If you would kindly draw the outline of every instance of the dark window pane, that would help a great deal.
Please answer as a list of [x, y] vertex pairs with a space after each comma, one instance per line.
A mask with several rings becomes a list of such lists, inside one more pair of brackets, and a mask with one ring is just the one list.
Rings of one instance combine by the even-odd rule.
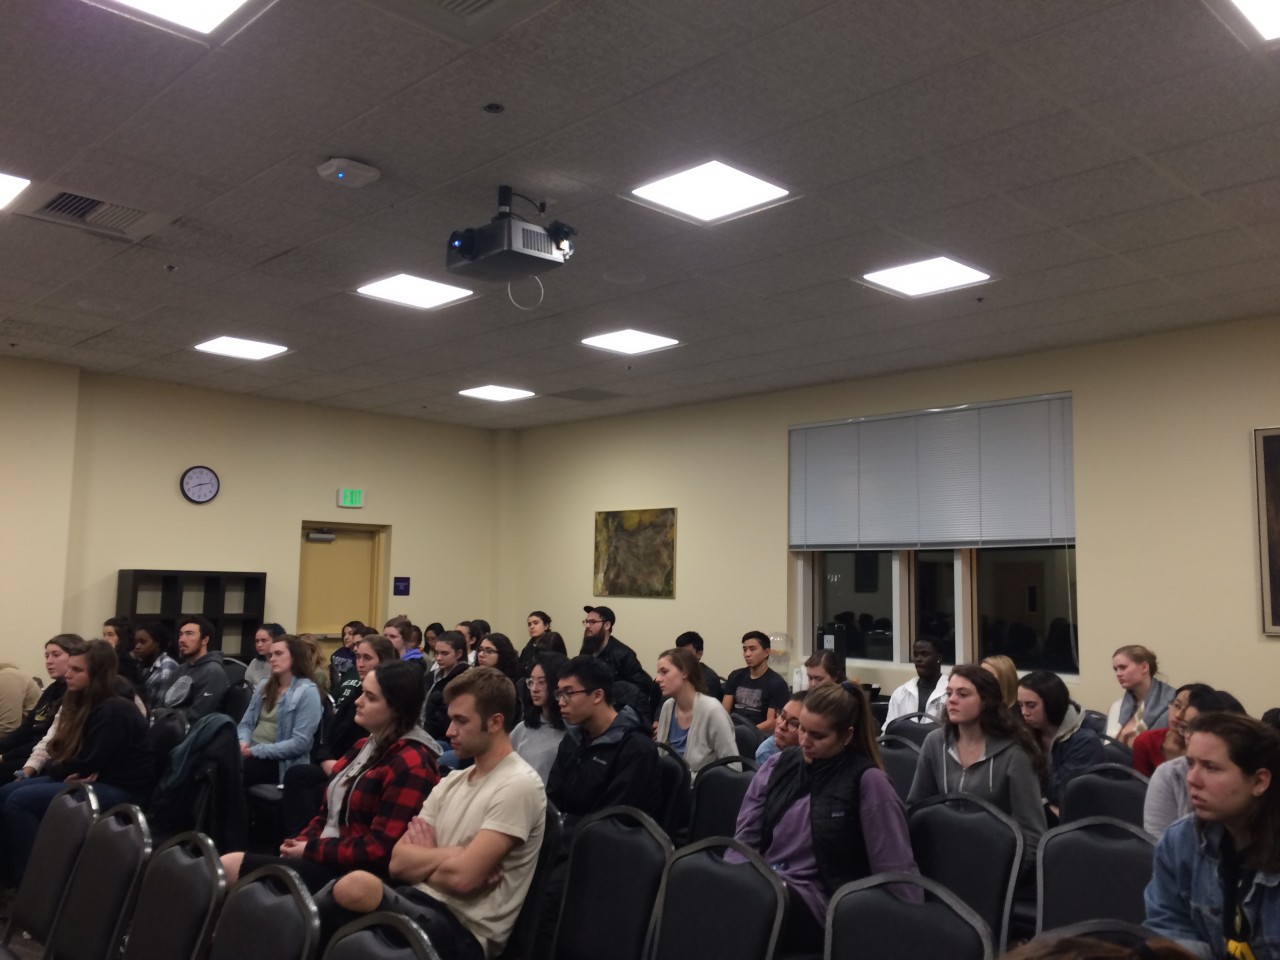
[[918, 551], [915, 555], [915, 609], [917, 629], [915, 636], [933, 636], [940, 641], [944, 660], [949, 663], [955, 663], [955, 600], [954, 553], [950, 551]]
[[818, 553], [818, 625], [839, 623], [846, 627], [846, 656], [878, 660], [891, 660], [893, 656], [893, 602], [892, 550]]
[[1079, 672], [1075, 623], [1075, 547], [1059, 547], [982, 549], [976, 552], [976, 585], [978, 620], [979, 657], [1003, 654], [1011, 657], [1019, 670], [1047, 669], [1063, 673]]

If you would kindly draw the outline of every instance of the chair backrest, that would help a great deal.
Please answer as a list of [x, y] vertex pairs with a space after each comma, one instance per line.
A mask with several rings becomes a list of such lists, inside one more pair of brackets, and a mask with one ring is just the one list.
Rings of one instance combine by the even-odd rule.
[[878, 738], [879, 751], [884, 768], [900, 798], [905, 802], [914, 778], [921, 750], [917, 742], [902, 736], [887, 734]]
[[757, 749], [764, 738], [760, 730], [738, 714], [730, 714], [738, 752], [742, 755], [754, 757]]
[[885, 727], [884, 734], [905, 738], [910, 740], [918, 745], [922, 745], [926, 737], [934, 730], [938, 728], [938, 722], [935, 718], [925, 713], [913, 713], [897, 717]]
[[658, 742], [659, 751], [659, 766], [663, 795], [661, 825], [669, 838], [678, 837], [684, 832], [688, 824], [691, 800], [691, 772], [686, 761], [667, 744]]
[[35, 838], [29, 867], [25, 872], [12, 905], [4, 939], [6, 945], [18, 931], [25, 931], [37, 942], [46, 943], [89, 830], [99, 813], [99, 802], [92, 787], [87, 784], [76, 784], [57, 794], [48, 807]]
[[[741, 758], [723, 758], [703, 767], [693, 785], [693, 809], [690, 823], [689, 840], [694, 842], [711, 837], [731, 837], [735, 835], [737, 818], [744, 797], [755, 774], [755, 763]], [[743, 770], [734, 770], [730, 763], [742, 762]]]
[[219, 712], [231, 717], [237, 724], [242, 718], [253, 696], [253, 689], [241, 679], [241, 681], [230, 685], [223, 697]]
[[[560, 960], [597, 960], [602, 944], [610, 944], [610, 960], [639, 960], [651, 922], [652, 910], [668, 856], [672, 850], [671, 842], [656, 822], [637, 808], [611, 807], [584, 818], [574, 831], [557, 927], [550, 955]], [[625, 895], [601, 897], [601, 891], [618, 890], [619, 878], [625, 878]], [[572, 905], [591, 903], [591, 910], [571, 909]]]
[[1143, 826], [1143, 812], [1148, 779], [1130, 767], [1119, 764], [1104, 763], [1090, 768], [1069, 779], [1063, 788], [1060, 810], [1060, 823], [1095, 817], [1113, 817], [1138, 826]]
[[1102, 742], [1104, 762], [1110, 764], [1117, 764], [1128, 767], [1132, 767], [1132, 751], [1131, 747], [1112, 737], [1104, 735], [1100, 738]]
[[223, 657], [223, 668], [231, 687], [244, 682], [247, 669], [247, 664], [237, 659], [227, 657]]
[[1094, 730], [1100, 737], [1105, 735], [1108, 721], [1107, 714], [1099, 711], [1087, 709], [1084, 712], [1082, 720], [1082, 726], [1087, 727]]
[[391, 912], [382, 911], [366, 915], [344, 926], [334, 934], [323, 956], [323, 960], [442, 960], [423, 930], [408, 918]]
[[[842, 960], [865, 957], [945, 957], [949, 960], [991, 960], [994, 954], [993, 937], [985, 921], [955, 893], [936, 881], [911, 873], [891, 873], [877, 875], [845, 884], [833, 894], [828, 908], [824, 960]], [[890, 885], [915, 885], [926, 893], [925, 903], [914, 903], [898, 899]]]
[[[648, 955], [663, 960], [706, 960], [711, 957], [732, 957], [736, 960], [766, 960], [773, 957], [785, 916], [788, 896], [779, 877], [755, 851], [733, 839], [716, 837], [702, 840], [677, 850], [669, 857], [659, 890], [654, 921], [653, 948]], [[728, 862], [723, 855], [725, 850], [734, 850], [745, 862]]]
[[122, 803], [101, 815], [90, 827], [46, 948], [45, 960], [108, 960], [118, 954], [144, 870], [151, 852], [151, 835], [144, 816], [137, 806]]
[[887, 719], [888, 709], [890, 704], [888, 699], [877, 699], [870, 703], [873, 718], [876, 724], [877, 729], [877, 733], [883, 730]]
[[190, 831], [172, 838], [153, 854], [144, 876], [134, 911], [130, 933], [122, 960], [152, 960], [163, 957], [167, 960], [196, 960], [207, 947], [214, 923], [226, 893], [227, 883], [217, 850], [208, 836]]
[[1121, 945], [1133, 946], [1140, 942], [1144, 942], [1158, 936], [1154, 932], [1139, 924], [1116, 920], [1104, 919], [1097, 919], [1077, 923], [1042, 932], [1033, 939], [1038, 942], [1050, 942], [1070, 937], [1090, 937]]
[[1006, 814], [987, 801], [965, 794], [945, 794], [922, 801], [911, 808], [908, 821], [913, 851], [921, 873], [955, 893], [980, 916], [993, 933], [997, 949], [1003, 952], [1014, 890], [1023, 855], [1023, 836], [1016, 823]]
[[253, 957], [269, 957], [273, 960], [312, 960], [317, 954], [320, 929], [319, 914], [312, 898], [294, 871], [277, 864], [268, 864], [242, 878], [227, 897], [214, 931], [209, 960], [242, 960]]
[[500, 956], [502, 960], [531, 960], [534, 955], [534, 943], [546, 899], [547, 877], [554, 864], [562, 830], [560, 813], [548, 799], [543, 838], [534, 873], [527, 893], [507, 943]]
[[1139, 827], [1113, 818], [1095, 817], [1069, 822], [1046, 832], [1039, 843], [1037, 866], [1038, 882], [1037, 933], [1085, 921], [1102, 919], [1139, 923], [1145, 918], [1144, 890], [1151, 879], [1155, 841]]

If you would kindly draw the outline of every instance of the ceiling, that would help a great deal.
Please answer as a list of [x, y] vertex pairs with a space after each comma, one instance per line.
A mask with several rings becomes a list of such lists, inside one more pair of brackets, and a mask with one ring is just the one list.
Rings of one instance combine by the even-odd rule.
[[[0, 171], [160, 215], [168, 225], [135, 243], [0, 212], [0, 353], [196, 387], [482, 427], [527, 427], [999, 356], [1280, 312], [1280, 55], [1248, 47], [1200, 0], [559, 0], [478, 47], [425, 28], [386, 0], [281, 0], [229, 41], [210, 47], [77, 0], [0, 0]], [[402, 270], [448, 282], [442, 261], [449, 232], [489, 220], [501, 182], [548, 204], [547, 214], [579, 229], [574, 260], [545, 277], [542, 305], [536, 283], [475, 286], [481, 297], [429, 312], [358, 297], [354, 287]], [[800, 195], [793, 202], [716, 226], [697, 226], [620, 198], [636, 185], [714, 157], [767, 177]], [[945, 253], [988, 270], [999, 282], [917, 300], [899, 299], [850, 280], [874, 269]], [[581, 346], [580, 339], [627, 326], [677, 338], [680, 347], [628, 359]], [[195, 353], [191, 345], [224, 334], [288, 344], [288, 354], [256, 364]], [[321, 181], [314, 168], [334, 155], [378, 166], [382, 179], [357, 191]], [[457, 396], [460, 389], [491, 383], [532, 389], [536, 397], [501, 405]]]

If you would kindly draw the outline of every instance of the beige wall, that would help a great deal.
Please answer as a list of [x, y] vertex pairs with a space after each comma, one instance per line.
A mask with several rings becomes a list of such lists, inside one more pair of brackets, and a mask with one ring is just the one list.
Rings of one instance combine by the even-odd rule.
[[[709, 642], [708, 660], [722, 672], [739, 665], [736, 641], [747, 628], [795, 631], [793, 579], [786, 545], [787, 425], [1061, 391], [1074, 395], [1079, 607], [1083, 674], [1075, 692], [1089, 706], [1104, 708], [1117, 693], [1109, 668], [1109, 653], [1123, 643], [1145, 642], [1159, 653], [1165, 674], [1176, 683], [1199, 679], [1234, 690], [1255, 711], [1280, 702], [1280, 641], [1261, 636], [1251, 430], [1280, 422], [1280, 383], [1274, 361], [1280, 354], [1280, 323], [1267, 319], [1106, 344], [525, 432], [517, 443], [520, 529], [512, 549], [515, 561], [501, 583], [500, 622], [514, 624], [532, 607], [544, 607], [574, 637], [582, 603], [590, 601], [592, 518], [594, 510], [675, 506], [679, 512], [675, 600], [607, 600], [619, 616], [618, 632], [649, 663], [682, 629], [697, 628]], [[910, 670], [859, 669], [864, 678], [899, 683]]]

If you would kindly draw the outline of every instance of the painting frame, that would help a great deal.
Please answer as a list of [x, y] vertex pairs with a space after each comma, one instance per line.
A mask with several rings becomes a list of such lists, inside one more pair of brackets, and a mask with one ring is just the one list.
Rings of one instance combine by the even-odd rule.
[[1258, 518], [1258, 534], [1262, 629], [1263, 635], [1280, 636], [1280, 427], [1254, 429], [1254, 451]]
[[628, 597], [648, 599], [675, 599], [675, 583], [677, 512], [675, 507], [632, 510], [596, 511], [594, 524], [593, 595], [597, 597]]

